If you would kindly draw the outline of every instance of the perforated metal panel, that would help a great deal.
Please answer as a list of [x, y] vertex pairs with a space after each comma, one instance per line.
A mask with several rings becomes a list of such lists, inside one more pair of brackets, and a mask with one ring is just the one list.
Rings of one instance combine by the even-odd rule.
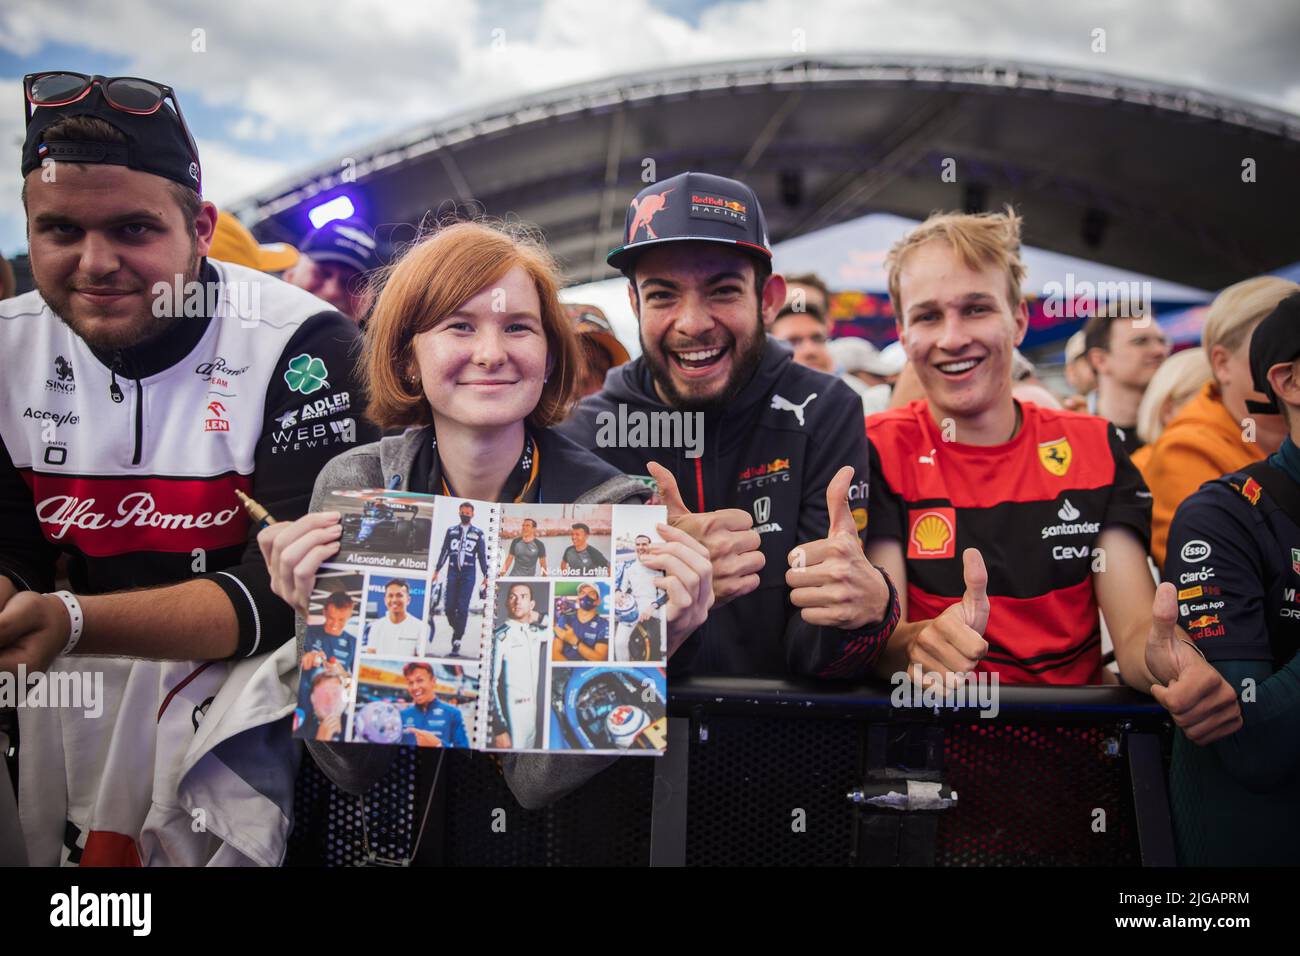
[[[463, 759], [447, 762], [448, 786], [445, 822], [447, 863], [455, 865], [539, 865], [646, 866], [649, 861], [653, 769], [653, 758], [621, 759], [573, 793], [542, 810], [525, 810], [516, 803], [493, 760], [480, 755], [452, 754]], [[492, 827], [494, 809], [504, 809], [504, 831]]]
[[[943, 731], [943, 780], [959, 794], [956, 808], [939, 813], [933, 857], [937, 865], [1138, 865], [1140, 861], [1127, 766], [1121, 753], [1107, 753], [1107, 742], [1120, 740], [1119, 727], [1081, 723], [979, 721], [943, 725], [889, 725], [890, 753], [914, 757], [921, 734]], [[847, 865], [857, 862], [857, 810], [845, 797], [865, 779], [868, 724], [860, 721], [708, 716], [692, 725], [688, 783], [686, 861], [688, 865]], [[650, 855], [654, 760], [623, 759], [568, 797], [543, 810], [525, 811], [514, 801], [494, 761], [482, 755], [449, 753], [444, 765], [445, 803], [428, 825], [441, 841], [440, 862], [463, 865], [647, 865]], [[295, 801], [297, 821], [291, 840], [290, 863], [347, 864], [361, 859], [360, 815], [356, 799], [340, 793], [305, 758]], [[409, 782], [397, 765], [369, 799], [372, 842], [400, 851], [403, 838], [378, 826], [375, 807], [401, 799]], [[504, 832], [492, 826], [496, 808], [505, 809]], [[1104, 811], [1105, 831], [1095, 828], [1098, 810]]]
[[365, 820], [363, 829], [363, 803], [359, 798], [339, 790], [319, 769], [309, 755], [304, 755], [296, 782], [294, 802], [294, 826], [290, 836], [286, 860], [287, 866], [310, 865], [345, 866], [359, 865], [366, 861], [364, 836], [368, 834], [370, 846], [377, 855], [389, 859], [404, 859], [410, 855], [418, 822], [413, 815], [416, 780], [417, 754], [410, 748], [402, 748], [385, 776], [372, 787], [364, 800]]
[[[1052, 866], [1140, 865], [1140, 860], [1127, 767], [1121, 755], [1105, 753], [1106, 740], [1119, 740], [1117, 730], [1097, 725], [1008, 724], [984, 720], [973, 724], [952, 724], [946, 728], [944, 778], [960, 795], [956, 811], [940, 815], [936, 864], [950, 866], [983, 865]], [[1105, 831], [1094, 828], [1103, 820]]]
[[845, 795], [861, 780], [862, 725], [851, 721], [793, 720], [709, 717], [704, 723], [708, 739], [701, 741], [698, 727], [692, 728], [686, 858], [687, 865], [846, 865], [852, 860], [854, 812]]

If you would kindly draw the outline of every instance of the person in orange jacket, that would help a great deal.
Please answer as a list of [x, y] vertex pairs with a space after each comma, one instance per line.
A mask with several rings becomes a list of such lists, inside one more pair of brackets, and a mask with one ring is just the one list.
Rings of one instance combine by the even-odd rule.
[[1202, 346], [1215, 376], [1170, 422], [1144, 461], [1136, 462], [1153, 497], [1151, 554], [1159, 567], [1165, 564], [1167, 537], [1177, 506], [1203, 483], [1238, 470], [1277, 451], [1287, 431], [1279, 415], [1249, 415], [1246, 399], [1262, 400], [1254, 390], [1248, 356], [1251, 333], [1285, 296], [1300, 290], [1300, 285], [1278, 277], [1262, 276], [1239, 282], [1222, 290], [1210, 306], [1202, 336]]
[[1213, 382], [1212, 370], [1202, 347], [1192, 347], [1175, 353], [1168, 358], [1152, 378], [1138, 408], [1137, 434], [1142, 446], [1129, 457], [1139, 471], [1144, 471], [1149, 463], [1155, 443], [1178, 413], [1201, 393], [1206, 384]]

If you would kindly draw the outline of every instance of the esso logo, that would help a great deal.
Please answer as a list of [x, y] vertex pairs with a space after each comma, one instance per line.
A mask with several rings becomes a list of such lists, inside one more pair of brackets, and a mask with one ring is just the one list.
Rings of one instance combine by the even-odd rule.
[[1211, 554], [1211, 547], [1205, 541], [1197, 539], [1189, 541], [1184, 545], [1180, 552], [1180, 559], [1188, 563], [1201, 563]]

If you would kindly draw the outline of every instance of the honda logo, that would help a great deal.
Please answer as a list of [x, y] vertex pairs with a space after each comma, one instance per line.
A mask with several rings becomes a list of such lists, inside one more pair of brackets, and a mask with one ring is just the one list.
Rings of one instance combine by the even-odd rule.
[[771, 507], [771, 501], [770, 497], [763, 497], [756, 500], [753, 505], [753, 511], [756, 524], [761, 525], [768, 523]]

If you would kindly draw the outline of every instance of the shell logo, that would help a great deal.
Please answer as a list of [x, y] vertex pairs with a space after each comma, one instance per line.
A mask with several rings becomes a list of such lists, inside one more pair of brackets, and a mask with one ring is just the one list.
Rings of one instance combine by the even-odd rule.
[[862, 532], [866, 529], [868, 522], [867, 510], [864, 508], [854, 508], [851, 512], [854, 519], [855, 525], [858, 532]]
[[951, 508], [930, 508], [911, 512], [910, 529], [908, 540], [908, 557], [916, 559], [935, 558], [952, 558], [955, 553], [955, 511]]

